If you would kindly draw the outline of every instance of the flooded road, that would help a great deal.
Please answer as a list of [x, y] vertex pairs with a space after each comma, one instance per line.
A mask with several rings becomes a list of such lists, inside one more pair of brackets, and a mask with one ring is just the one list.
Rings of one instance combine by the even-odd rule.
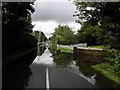
[[[62, 63], [60, 64], [62, 65], [58, 65], [55, 59], [53, 61], [52, 55], [49, 50], [48, 47], [41, 56], [37, 56], [31, 65], [30, 64], [31, 72], [33, 73], [29, 80], [28, 87], [29, 88], [36, 88], [34, 87], [41, 88], [47, 88], [46, 82], [49, 82], [49, 87], [52, 88], [92, 88], [95, 86], [87, 82], [88, 81], [77, 74], [70, 68], [66, 68], [61, 66], [63, 65], [67, 65], [69, 62], [64, 64], [64, 63], [63, 59], [64, 59], [66, 63], [70, 58], [67, 56], [69, 55], [65, 56], [69, 58], [67, 58], [65, 59], [63, 55], [63, 58], [61, 57], [60, 56], [61, 60]], [[46, 75], [47, 69], [48, 67], [49, 78], [47, 81], [46, 77], [47, 79]]]
[[[83, 60], [86, 59], [91, 59], [90, 57], [88, 58], [84, 57], [84, 56], [82, 57], [78, 60], [73, 60], [73, 54], [66, 53], [60, 52], [55, 53], [57, 54], [52, 54], [48, 48], [47, 48], [41, 52], [41, 50], [42, 49], [38, 48], [37, 53], [37, 55], [31, 65], [26, 67], [21, 65], [21, 64], [16, 66], [12, 65], [14, 66], [11, 68], [4, 69], [3, 78], [3, 87], [14, 88], [115, 88], [119, 87], [117, 84], [110, 80], [94, 70], [93, 70], [91, 66], [95, 64], [92, 62], [87, 62]], [[29, 57], [31, 57], [30, 55]], [[26, 59], [25, 57], [24, 59]], [[18, 68], [16, 67], [18, 66]]]

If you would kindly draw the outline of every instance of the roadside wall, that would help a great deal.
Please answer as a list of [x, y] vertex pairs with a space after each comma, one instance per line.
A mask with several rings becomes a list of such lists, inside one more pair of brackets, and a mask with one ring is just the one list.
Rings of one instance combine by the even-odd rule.
[[87, 43], [79, 43], [81, 44], [69, 45], [57, 45], [58, 49], [60, 47], [72, 49], [73, 51], [73, 47], [85, 47], [86, 48], [87, 47]]
[[83, 56], [87, 57], [86, 58], [86, 61], [101, 61], [99, 62], [103, 61], [105, 54], [106, 51], [102, 49], [98, 49], [84, 48], [80, 48], [74, 47], [73, 49], [74, 59], [79, 59]]

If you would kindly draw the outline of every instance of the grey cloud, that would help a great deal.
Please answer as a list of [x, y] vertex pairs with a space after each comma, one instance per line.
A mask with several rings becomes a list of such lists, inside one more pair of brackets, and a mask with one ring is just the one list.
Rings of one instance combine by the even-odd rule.
[[55, 20], [53, 21], [65, 23], [66, 22], [74, 21], [74, 19], [73, 15], [75, 11], [75, 7], [72, 2], [35, 2], [35, 6], [34, 6], [36, 10], [34, 14], [32, 16], [32, 20], [33, 22], [42, 21]]

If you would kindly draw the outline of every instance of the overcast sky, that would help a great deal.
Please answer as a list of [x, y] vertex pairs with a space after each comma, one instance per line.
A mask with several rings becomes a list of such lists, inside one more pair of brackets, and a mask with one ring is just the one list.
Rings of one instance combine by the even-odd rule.
[[43, 31], [48, 38], [52, 35], [50, 34], [53, 33], [56, 26], [57, 28], [58, 24], [68, 25], [72, 28], [73, 28], [74, 31], [77, 31], [80, 27], [81, 26], [77, 23], [75, 23], [76, 17], [73, 17], [73, 15], [75, 11], [76, 8], [74, 4], [72, 4], [74, 3], [67, 0], [62, 0], [58, 2], [58, 0], [54, 1], [56, 0], [51, 1], [53, 0], [49, 0], [52, 2], [48, 2], [48, 0], [36, 0], [34, 4], [35, 11], [32, 15], [32, 24], [36, 26], [32, 29], [35, 30]]

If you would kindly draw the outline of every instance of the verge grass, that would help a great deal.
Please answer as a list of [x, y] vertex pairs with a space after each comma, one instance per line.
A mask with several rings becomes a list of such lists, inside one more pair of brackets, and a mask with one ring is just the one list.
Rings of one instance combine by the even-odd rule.
[[69, 53], [73, 53], [73, 50], [69, 48], [58, 47], [60, 48], [57, 49], [63, 52]]
[[103, 63], [99, 64], [92, 66], [94, 69], [98, 71], [105, 76], [111, 80], [115, 81], [116, 83], [120, 84], [120, 77], [119, 76], [112, 73], [109, 69], [110, 65], [107, 63]]
[[101, 45], [99, 46], [90, 46], [88, 47], [93, 48], [104, 49], [109, 48], [106, 46]]

